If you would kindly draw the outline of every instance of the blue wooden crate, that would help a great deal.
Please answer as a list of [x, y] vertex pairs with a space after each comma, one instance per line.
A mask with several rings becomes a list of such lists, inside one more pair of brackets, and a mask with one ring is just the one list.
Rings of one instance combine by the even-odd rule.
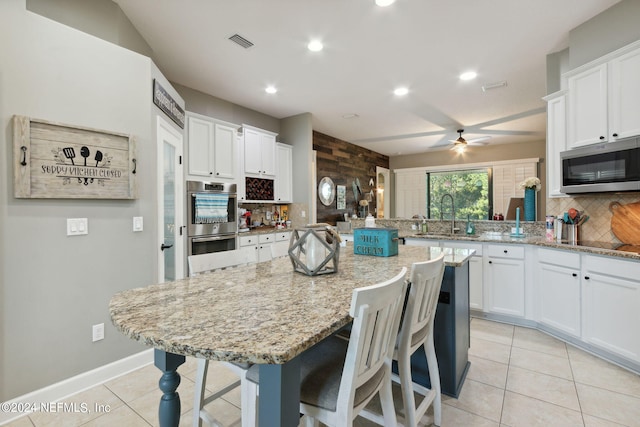
[[354, 228], [354, 254], [381, 256], [385, 257], [390, 256], [394, 256], [398, 254], [398, 229], [386, 228]]

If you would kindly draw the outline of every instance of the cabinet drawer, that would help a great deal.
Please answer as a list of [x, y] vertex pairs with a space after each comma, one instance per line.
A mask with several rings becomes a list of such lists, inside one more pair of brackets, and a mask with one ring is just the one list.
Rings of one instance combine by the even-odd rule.
[[254, 235], [249, 235], [251, 236], [240, 236], [239, 241], [240, 239], [240, 246], [247, 246], [256, 245], [258, 242], [258, 236]]
[[472, 243], [457, 241], [443, 241], [441, 244], [442, 247], [460, 248], [465, 249], [470, 249], [475, 250], [474, 256], [482, 256], [483, 252], [483, 247], [481, 243]]
[[291, 234], [292, 233], [288, 231], [286, 232], [277, 232], [275, 236], [275, 240], [278, 241], [288, 241], [290, 238]]
[[271, 243], [275, 241], [275, 234], [271, 233], [267, 234], [260, 234], [258, 237], [258, 242], [261, 243]]
[[613, 259], [612, 257], [603, 257], [588, 255], [584, 255], [584, 264], [587, 271], [611, 276], [615, 276], [629, 280], [634, 282], [640, 284], [640, 262], [632, 260]]
[[520, 246], [510, 245], [487, 245], [487, 252], [490, 257], [495, 257], [515, 259], [524, 259], [524, 247]]
[[542, 249], [538, 249], [538, 258], [540, 262], [557, 265], [557, 266], [566, 267], [574, 269], [580, 269], [580, 254], [562, 250]]

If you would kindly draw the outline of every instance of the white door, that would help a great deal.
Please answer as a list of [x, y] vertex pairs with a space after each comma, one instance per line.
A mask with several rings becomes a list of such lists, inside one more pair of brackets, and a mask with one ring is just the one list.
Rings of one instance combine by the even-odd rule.
[[183, 218], [184, 206], [184, 187], [182, 166], [183, 136], [158, 115], [157, 122], [158, 166], [158, 233], [159, 278], [161, 282], [179, 279], [184, 277], [184, 262], [185, 258], [184, 243], [185, 239], [183, 235], [185, 231]]

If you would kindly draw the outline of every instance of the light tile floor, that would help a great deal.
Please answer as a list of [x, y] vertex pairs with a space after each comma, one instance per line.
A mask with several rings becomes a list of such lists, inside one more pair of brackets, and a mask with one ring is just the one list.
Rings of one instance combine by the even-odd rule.
[[[443, 396], [443, 427], [485, 427], [554, 426], [567, 427], [578, 426], [589, 427], [640, 426], [640, 377], [538, 331], [474, 318], [471, 323], [471, 347], [469, 353], [471, 366], [459, 399]], [[86, 403], [91, 410], [97, 405], [109, 406], [109, 412], [92, 411], [88, 414], [50, 413], [29, 414], [7, 425], [11, 427], [36, 426], [88, 427], [109, 426], [157, 426], [158, 387], [159, 371], [150, 365], [74, 396], [65, 402]], [[227, 426], [240, 426], [240, 394], [237, 389], [211, 404], [206, 408]], [[189, 359], [179, 370], [182, 380], [179, 390], [182, 402], [182, 415], [180, 426], [191, 426], [195, 363]], [[235, 375], [220, 365], [212, 362], [206, 387], [212, 391], [232, 382]], [[356, 425], [366, 427], [373, 424], [358, 417]], [[424, 426], [432, 425], [429, 414], [423, 421]], [[400, 395], [395, 392], [397, 404], [401, 407]]]

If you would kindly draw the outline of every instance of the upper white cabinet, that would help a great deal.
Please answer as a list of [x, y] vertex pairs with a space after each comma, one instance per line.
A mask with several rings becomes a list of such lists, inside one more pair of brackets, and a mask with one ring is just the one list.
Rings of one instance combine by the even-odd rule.
[[215, 180], [236, 180], [237, 153], [236, 134], [237, 125], [220, 121], [204, 116], [188, 112], [187, 117], [188, 152], [187, 157], [188, 169], [187, 167], [188, 178], [195, 179], [205, 178]]
[[640, 135], [640, 48], [611, 60], [609, 67], [609, 129], [611, 133], [610, 138], [617, 139]]
[[562, 183], [560, 153], [567, 149], [566, 142], [567, 137], [566, 128], [566, 91], [556, 93], [544, 98], [547, 102], [547, 142], [546, 146], [547, 158], [547, 166], [546, 170], [547, 174], [547, 193], [548, 197], [567, 197], [560, 190]]
[[568, 147], [573, 148], [600, 142], [611, 142], [619, 139], [640, 135], [640, 64], [640, 44], [634, 43], [566, 74], [568, 89]]
[[275, 203], [288, 203], [292, 202], [292, 147], [289, 145], [280, 143], [276, 143], [276, 167], [277, 165], [275, 184]]
[[607, 64], [600, 65], [583, 71], [568, 78], [569, 100], [569, 121], [568, 126], [569, 144], [570, 148], [606, 141], [608, 133], [607, 120]]
[[276, 154], [276, 134], [255, 128], [243, 125], [244, 147], [244, 171], [247, 176], [260, 177], [269, 177], [274, 178], [276, 174], [275, 160]]

